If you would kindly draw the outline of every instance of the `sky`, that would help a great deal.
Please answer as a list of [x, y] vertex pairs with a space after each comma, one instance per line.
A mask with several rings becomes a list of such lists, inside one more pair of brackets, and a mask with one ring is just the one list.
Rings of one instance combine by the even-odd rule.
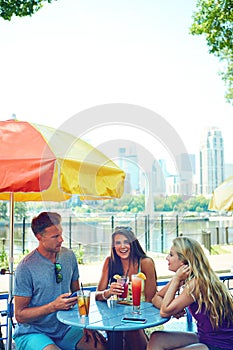
[[[170, 135], [160, 138], [155, 116], [155, 124], [141, 114], [140, 120], [128, 118], [127, 114], [118, 119], [112, 112], [116, 104], [138, 106], [146, 111], [151, 111], [162, 118], [165, 124], [175, 131], [189, 153], [197, 154], [203, 129], [209, 126], [219, 127], [223, 135], [225, 147], [225, 162], [232, 163], [231, 149], [232, 113], [233, 107], [224, 99], [225, 87], [219, 75], [220, 65], [218, 59], [209, 54], [204, 37], [190, 35], [189, 32], [196, 1], [186, 0], [58, 0], [44, 6], [39, 12], [30, 17], [18, 18], [14, 17], [11, 21], [0, 20], [1, 77], [0, 82], [0, 120], [6, 120], [14, 113], [17, 119], [51, 126], [57, 128], [75, 123], [72, 128], [77, 130], [77, 125], [83, 137], [95, 146], [110, 139], [128, 139], [144, 146], [148, 150], [157, 149], [156, 157], [163, 158], [163, 153], [159, 146], [166, 147]], [[89, 124], [87, 118], [93, 118], [89, 113], [86, 118], [81, 112], [110, 104], [108, 121], [101, 117], [99, 111]]]

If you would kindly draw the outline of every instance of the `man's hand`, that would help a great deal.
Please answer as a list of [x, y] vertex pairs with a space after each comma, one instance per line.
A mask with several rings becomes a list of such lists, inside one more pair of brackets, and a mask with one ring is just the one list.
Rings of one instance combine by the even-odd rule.
[[53, 304], [52, 305], [54, 309], [54, 312], [60, 310], [68, 310], [72, 308], [77, 302], [77, 298], [76, 296], [71, 298], [71, 296], [69, 299], [70, 293], [64, 293], [66, 294], [62, 294], [59, 296], [52, 302], [49, 304]]

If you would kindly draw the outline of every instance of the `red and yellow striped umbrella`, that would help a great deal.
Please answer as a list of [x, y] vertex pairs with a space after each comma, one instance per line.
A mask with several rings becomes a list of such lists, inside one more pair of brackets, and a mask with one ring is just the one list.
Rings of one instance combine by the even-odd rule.
[[14, 201], [61, 201], [69, 199], [73, 193], [89, 199], [119, 198], [123, 195], [125, 174], [117, 165], [94, 147], [73, 135], [53, 128], [21, 121], [10, 120], [8, 121], [0, 121], [0, 200], [10, 200], [10, 193], [14, 193]]
[[[11, 120], [7, 121], [0, 121], [0, 200], [10, 200], [10, 217], [9, 270], [10, 274], [9, 285], [9, 299], [11, 301], [13, 285], [13, 268], [14, 218], [14, 201], [63, 201], [71, 198], [72, 194], [76, 194], [88, 199], [119, 198], [123, 194], [125, 174], [117, 165], [96, 149], [87, 143], [67, 133], [44, 126], [20, 121]], [[11, 342], [11, 327], [9, 327], [9, 345]]]

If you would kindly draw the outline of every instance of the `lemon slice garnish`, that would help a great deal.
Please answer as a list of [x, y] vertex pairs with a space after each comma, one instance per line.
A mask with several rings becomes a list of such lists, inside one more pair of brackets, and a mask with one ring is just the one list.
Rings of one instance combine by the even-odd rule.
[[120, 279], [122, 277], [118, 274], [116, 274], [112, 277], [115, 279]]
[[146, 280], [146, 277], [144, 273], [140, 272], [137, 274], [137, 277], [142, 278], [140, 279]]

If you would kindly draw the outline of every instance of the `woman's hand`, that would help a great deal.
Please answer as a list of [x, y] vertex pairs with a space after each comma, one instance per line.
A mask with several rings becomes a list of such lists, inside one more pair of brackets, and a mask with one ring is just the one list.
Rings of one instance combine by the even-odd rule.
[[111, 295], [118, 295], [118, 296], [122, 295], [122, 294], [124, 291], [124, 286], [121, 284], [116, 282], [112, 282], [110, 286], [110, 291]]
[[175, 277], [179, 279], [180, 281], [184, 281], [189, 277], [190, 273], [190, 269], [189, 265], [182, 265], [181, 268], [180, 266], [176, 272]]
[[186, 314], [186, 310], [184, 309], [179, 312], [173, 315], [174, 318], [178, 319], [182, 317]]

